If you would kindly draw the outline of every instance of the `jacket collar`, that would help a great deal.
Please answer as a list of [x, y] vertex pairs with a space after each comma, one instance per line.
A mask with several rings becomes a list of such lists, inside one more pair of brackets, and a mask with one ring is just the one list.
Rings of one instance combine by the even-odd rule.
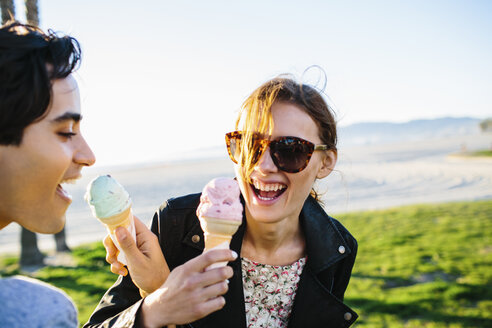
[[306, 245], [306, 252], [308, 256], [307, 266], [308, 264], [315, 275], [316, 274], [326, 269], [334, 263], [346, 257], [351, 251], [345, 240], [336, 226], [333, 218], [329, 217], [324, 210], [314, 198], [308, 197], [301, 212], [300, 219], [301, 227], [305, 235]]

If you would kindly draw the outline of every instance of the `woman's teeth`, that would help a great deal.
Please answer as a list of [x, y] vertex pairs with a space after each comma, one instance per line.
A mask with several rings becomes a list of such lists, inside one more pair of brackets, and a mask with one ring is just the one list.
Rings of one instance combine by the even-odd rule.
[[255, 188], [261, 191], [267, 191], [265, 192], [272, 191], [276, 191], [281, 190], [286, 188], [286, 186], [282, 184], [278, 183], [270, 184], [263, 184], [256, 180], [254, 180], [253, 183]]
[[269, 183], [271, 184], [262, 183], [254, 179], [253, 184], [255, 193], [260, 200], [267, 201], [272, 200], [280, 196], [286, 189], [286, 185], [278, 183]]

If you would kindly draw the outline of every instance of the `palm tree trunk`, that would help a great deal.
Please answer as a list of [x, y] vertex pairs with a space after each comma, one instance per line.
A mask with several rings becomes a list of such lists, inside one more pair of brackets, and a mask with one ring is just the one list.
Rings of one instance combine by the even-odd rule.
[[[34, 233], [22, 227], [21, 238], [21, 252], [20, 261], [21, 267], [33, 266], [34, 267], [40, 267], [44, 266], [44, 260], [45, 256], [39, 249], [37, 243], [37, 235]], [[25, 0], [26, 14], [26, 18], [29, 25], [39, 26], [39, 17], [37, 0]], [[57, 245], [58, 247], [58, 240]]]
[[36, 26], [39, 26], [39, 20], [38, 1], [36, 0], [25, 0], [26, 13], [26, 17], [28, 24]]
[[21, 234], [21, 248], [20, 263], [21, 267], [25, 269], [30, 267], [34, 267], [38, 268], [44, 266], [44, 261], [45, 255], [41, 253], [37, 245], [37, 236], [35, 233], [28, 230], [22, 227]]
[[63, 227], [63, 229], [58, 233], [54, 235], [56, 246], [56, 251], [59, 252], [71, 252], [71, 250], [67, 244], [66, 241], [65, 227]]
[[2, 16], [2, 24], [5, 24], [6, 22], [15, 18], [15, 10], [14, 1], [12, 0], [0, 0], [0, 5]]

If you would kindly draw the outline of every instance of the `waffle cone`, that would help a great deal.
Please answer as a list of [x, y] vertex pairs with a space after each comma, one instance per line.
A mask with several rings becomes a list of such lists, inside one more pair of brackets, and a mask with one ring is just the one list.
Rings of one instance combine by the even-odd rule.
[[128, 229], [130, 227], [132, 220], [132, 215], [131, 206], [130, 206], [122, 212], [113, 216], [105, 218], [99, 218], [97, 219], [105, 225], [106, 225], [110, 233], [114, 233], [114, 231], [117, 227], [122, 226]]
[[200, 217], [200, 221], [201, 227], [204, 232], [205, 242], [205, 247], [204, 251], [209, 250], [225, 242], [229, 245], [233, 235], [241, 224], [241, 221], [231, 220], [227, 220], [209, 217]]

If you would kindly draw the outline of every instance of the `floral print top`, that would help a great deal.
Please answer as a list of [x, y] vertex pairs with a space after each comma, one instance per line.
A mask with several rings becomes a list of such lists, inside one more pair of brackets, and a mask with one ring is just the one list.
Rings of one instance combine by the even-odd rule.
[[304, 257], [290, 265], [282, 266], [278, 266], [262, 264], [252, 261], [246, 258], [242, 258], [242, 274], [247, 325], [247, 327], [259, 328], [276, 327], [287, 327], [288, 322], [301, 274], [307, 259]]

